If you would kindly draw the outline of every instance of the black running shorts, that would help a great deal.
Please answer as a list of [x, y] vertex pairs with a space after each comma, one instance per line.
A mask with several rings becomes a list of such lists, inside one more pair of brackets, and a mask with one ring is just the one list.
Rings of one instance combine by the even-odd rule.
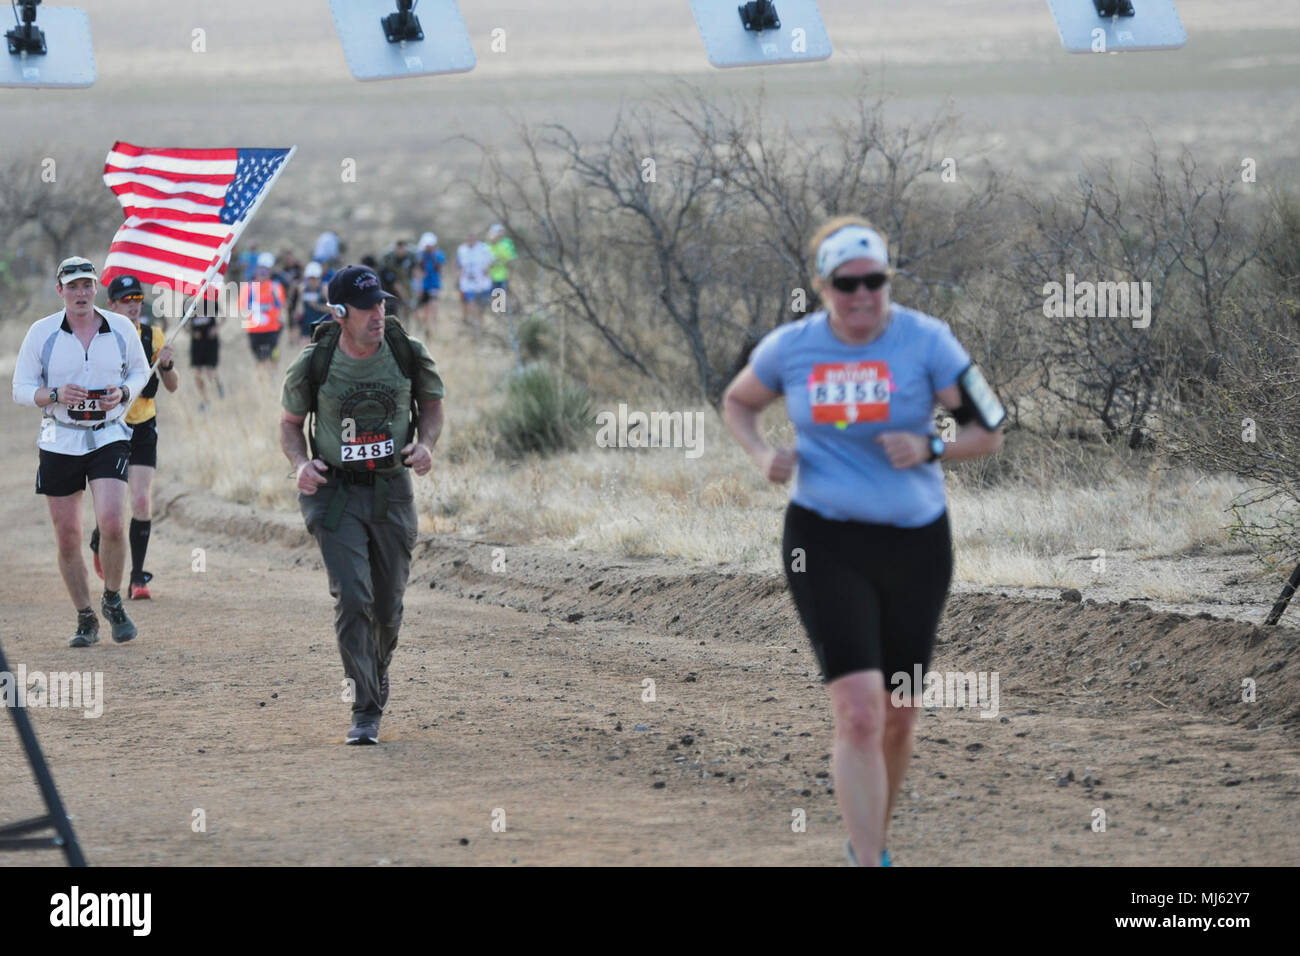
[[280, 330], [266, 332], [252, 332], [248, 335], [252, 350], [256, 359], [261, 360], [267, 360], [272, 359], [280, 337]]
[[910, 528], [827, 519], [792, 502], [787, 509], [783, 537], [783, 562], [790, 591], [817, 658], [826, 683], [854, 671], [882, 670], [886, 688], [892, 687], [892, 675], [902, 671], [911, 678], [918, 663], [924, 672], [929, 665], [937, 629], [952, 576], [953, 556], [947, 512], [926, 527]]
[[214, 367], [218, 366], [220, 341], [215, 336], [210, 338], [192, 338], [190, 345], [190, 363], [192, 367]]
[[133, 426], [133, 430], [129, 460], [129, 465], [141, 465], [157, 468], [157, 444], [158, 440], [156, 416]]
[[41, 450], [36, 483], [36, 493], [52, 497], [64, 497], [86, 489], [88, 481], [101, 478], [112, 478], [126, 481], [128, 462], [131, 450], [130, 442], [123, 440], [106, 445], [92, 452], [79, 456], [67, 455]]

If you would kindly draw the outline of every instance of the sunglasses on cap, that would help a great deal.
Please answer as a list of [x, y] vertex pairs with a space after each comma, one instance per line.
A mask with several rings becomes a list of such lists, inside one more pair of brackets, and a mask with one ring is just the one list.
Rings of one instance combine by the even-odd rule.
[[95, 269], [92, 263], [82, 263], [65, 267], [59, 271], [58, 276], [61, 279], [81, 272], [94, 273]]
[[129, 302], [143, 302], [143, 294], [138, 292], [134, 293], [129, 293], [122, 295], [114, 301]]
[[868, 290], [873, 291], [880, 289], [891, 277], [889, 272], [874, 272], [869, 274], [854, 276], [835, 276], [830, 279], [830, 283], [835, 290], [844, 293], [854, 293], [860, 286], [865, 286]]

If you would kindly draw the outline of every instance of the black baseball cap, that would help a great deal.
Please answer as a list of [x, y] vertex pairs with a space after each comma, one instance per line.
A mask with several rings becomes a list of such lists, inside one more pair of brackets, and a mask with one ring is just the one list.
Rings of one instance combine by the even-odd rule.
[[128, 274], [122, 274], [115, 277], [109, 285], [107, 294], [109, 301], [121, 301], [130, 296], [138, 296], [143, 299], [143, 289], [139, 280], [136, 276]]
[[361, 308], [369, 308], [386, 298], [396, 298], [383, 290], [379, 277], [372, 269], [361, 266], [348, 266], [341, 270], [330, 280], [327, 292], [330, 305], [349, 305]]

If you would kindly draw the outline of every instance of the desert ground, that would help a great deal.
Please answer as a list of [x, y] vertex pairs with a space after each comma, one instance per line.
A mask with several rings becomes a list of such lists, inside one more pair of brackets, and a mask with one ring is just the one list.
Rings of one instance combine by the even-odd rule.
[[[13, 667], [103, 673], [103, 716], [53, 708], [28, 710], [90, 864], [105, 865], [843, 865], [843, 831], [829, 775], [830, 715], [816, 666], [767, 547], [779, 529], [781, 492], [723, 476], [728, 459], [678, 495], [700, 503], [675, 523], [752, 523], [754, 547], [670, 547], [655, 537], [602, 534], [559, 512], [602, 484], [600, 475], [533, 464], [484, 476], [440, 461], [421, 495], [421, 528], [380, 747], [344, 747], [348, 719], [324, 570], [298, 516], [274, 441], [275, 387], [264, 381], [215, 422], [196, 413], [193, 392], [162, 397], [163, 453], [149, 561], [156, 600], [128, 605], [142, 632], [131, 644], [67, 648], [75, 618], [58, 574], [49, 519], [34, 487], [36, 412], [1, 405], [0, 637]], [[100, 80], [84, 91], [0, 91], [1, 154], [53, 155], [90, 170], [117, 138], [148, 145], [299, 145], [299, 151], [248, 237], [307, 250], [317, 232], [345, 223], [357, 249], [434, 226], [449, 237], [483, 222], [464, 185], [479, 157], [464, 136], [510, 155], [515, 122], [567, 124], [582, 137], [603, 137], [615, 115], [689, 82], [718, 97], [762, 93], [795, 134], [832, 116], [864, 76], [901, 120], [952, 107], [963, 120], [951, 151], [1051, 192], [1095, 160], [1139, 161], [1150, 141], [1231, 168], [1256, 158], [1262, 188], [1300, 170], [1300, 11], [1287, 2], [1179, 0], [1190, 43], [1182, 53], [1075, 58], [1062, 53], [1046, 3], [967, 0], [893, 5], [821, 0], [836, 55], [826, 64], [719, 73], [708, 66], [687, 5], [566, 3], [462, 3], [480, 61], [473, 73], [383, 85], [352, 81], [323, 3], [207, 3], [87, 2]], [[942, 622], [933, 670], [999, 673], [998, 712], [932, 707], [919, 719], [915, 756], [892, 820], [890, 846], [897, 865], [1291, 865], [1300, 857], [1300, 679], [1296, 606], [1277, 628], [1259, 626], [1288, 569], [1264, 571], [1211, 530], [1156, 538], [1114, 514], [1121, 541], [1070, 540], [1051, 575], [967, 556]], [[14, 734], [0, 725], [0, 823], [39, 814], [42, 804]], [[467, 349], [447, 323], [434, 348], [454, 397], [476, 371], [509, 372], [504, 348]], [[48, 293], [31, 315], [0, 312], [0, 370], [8, 375], [25, 325], [59, 305]], [[1161, 490], [1157, 515], [1211, 507], [1188, 480]], [[479, 425], [449, 397], [448, 449]], [[203, 452], [257, 455], [250, 482]], [[227, 329], [224, 363], [250, 372], [237, 329]], [[1094, 580], [1086, 565], [1098, 545], [1121, 572]], [[0, 855], [0, 866], [62, 863], [59, 854]], [[955, 480], [954, 521], [977, 512]], [[650, 500], [620, 519], [632, 527], [662, 505]], [[339, 184], [340, 161], [357, 159], [357, 182]], [[494, 28], [506, 30], [506, 52], [489, 50]], [[1083, 601], [1061, 600], [1061, 585], [1078, 583]], [[193, 29], [206, 29], [206, 53], [193, 52]], [[576, 473], [588, 484], [570, 495], [563, 482]]]

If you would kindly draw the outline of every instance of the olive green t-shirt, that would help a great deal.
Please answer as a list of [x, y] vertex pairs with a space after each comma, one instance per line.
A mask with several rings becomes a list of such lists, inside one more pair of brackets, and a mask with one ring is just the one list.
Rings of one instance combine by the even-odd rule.
[[[316, 453], [322, 460], [334, 467], [383, 472], [403, 466], [399, 450], [405, 445], [412, 383], [419, 403], [442, 399], [445, 389], [431, 357], [422, 343], [412, 340], [415, 363], [414, 383], [403, 374], [386, 340], [374, 355], [364, 359], [351, 358], [337, 346], [319, 395], [315, 431]], [[282, 406], [292, 415], [306, 415], [312, 404], [307, 375], [315, 344], [307, 346], [287, 370], [282, 391]], [[348, 441], [344, 441], [344, 423], [350, 419]]]

